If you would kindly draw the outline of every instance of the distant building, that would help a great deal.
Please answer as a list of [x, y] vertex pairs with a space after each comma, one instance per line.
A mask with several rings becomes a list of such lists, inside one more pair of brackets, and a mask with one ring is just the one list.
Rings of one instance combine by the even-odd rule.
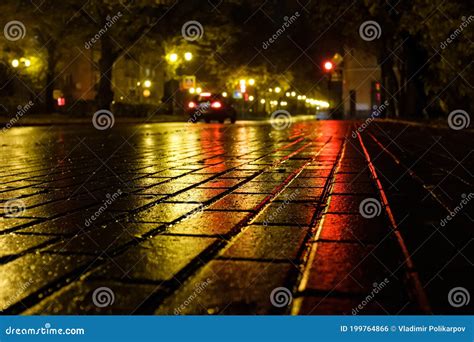
[[[112, 89], [114, 93], [114, 101], [132, 104], [141, 103], [158, 104], [162, 100], [164, 89], [165, 73], [159, 57], [152, 53], [145, 53], [138, 56], [133, 56], [127, 55], [123, 56], [117, 60], [113, 67]], [[98, 61], [101, 53], [91, 48], [71, 61], [66, 58], [60, 64], [59, 68], [62, 72], [56, 81], [55, 87], [56, 98], [59, 94], [67, 99], [68, 106], [80, 101], [93, 101], [97, 93], [97, 89], [100, 76], [98, 65]]]
[[366, 118], [372, 113], [374, 109], [381, 105], [381, 71], [377, 61], [376, 57], [362, 50], [350, 49], [344, 50], [343, 65], [343, 70], [342, 74], [343, 80], [342, 89], [343, 87], [343, 98], [344, 114], [345, 118]]

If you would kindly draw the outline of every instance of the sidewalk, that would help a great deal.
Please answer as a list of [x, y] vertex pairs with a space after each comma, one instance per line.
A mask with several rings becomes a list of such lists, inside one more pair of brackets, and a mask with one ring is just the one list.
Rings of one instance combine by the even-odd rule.
[[[52, 114], [29, 114], [22, 117], [17, 121], [13, 123], [11, 117], [0, 116], [0, 129], [10, 122], [12, 127], [27, 126], [39, 126], [62, 125], [90, 125], [92, 120], [92, 116], [72, 116], [56, 113]], [[180, 123], [186, 122], [190, 119], [186, 114], [166, 115], [159, 114], [152, 117], [132, 117], [118, 116], [114, 117], [115, 124], [132, 124], [155, 123], [169, 123], [173, 122]], [[270, 117], [270, 113], [267, 118], [259, 116], [254, 118], [246, 116], [245, 118], [238, 118], [238, 121], [267, 121]], [[300, 114], [296, 114], [292, 116], [295, 121], [313, 119], [314, 115]]]

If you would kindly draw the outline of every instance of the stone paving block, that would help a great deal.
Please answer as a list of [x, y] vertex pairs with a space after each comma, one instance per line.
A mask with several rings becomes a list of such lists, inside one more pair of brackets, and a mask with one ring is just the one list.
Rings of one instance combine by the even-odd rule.
[[[328, 210], [326, 211], [329, 213], [345, 213], [360, 214], [360, 206], [362, 201], [368, 198], [373, 198], [380, 202], [375, 194], [370, 196], [360, 195], [331, 195], [331, 198]], [[382, 215], [383, 217], [383, 209], [380, 205], [380, 212], [379, 216]]]
[[294, 188], [286, 187], [280, 194], [276, 196], [274, 201], [280, 201], [278, 202], [290, 200], [298, 201], [317, 202], [321, 201], [321, 197], [323, 193], [324, 189], [323, 187], [315, 188], [316, 187], [302, 188]]
[[249, 181], [243, 185], [238, 188], [233, 192], [236, 193], [241, 193], [268, 194], [272, 193], [273, 190], [281, 184], [281, 182], [257, 182]]
[[48, 236], [34, 235], [35, 236], [27, 235], [21, 235], [12, 233], [5, 235], [0, 235], [0, 246], [2, 246], [0, 250], [0, 259], [6, 256], [19, 254], [33, 248], [53, 240], [52, 236]]
[[[164, 195], [131, 195], [123, 194], [115, 200], [108, 206], [108, 210], [115, 211], [121, 211], [128, 212], [132, 211], [137, 210], [154, 202], [156, 202], [165, 197]], [[107, 197], [103, 197], [102, 200], [103, 201], [107, 199]]]
[[96, 271], [93, 276], [102, 278], [119, 280], [123, 279], [128, 280], [132, 279], [136, 280], [161, 281], [171, 280], [174, 276], [214, 242], [216, 239], [204, 237], [174, 236], [166, 235], [158, 235], [144, 242], [139, 245], [132, 247], [125, 253], [110, 260]]
[[314, 262], [309, 269], [310, 277], [307, 286], [308, 289], [327, 292], [350, 293], [367, 293], [371, 291], [374, 283], [380, 283], [386, 278], [390, 278], [391, 283], [395, 283], [391, 274], [381, 263], [378, 259], [373, 245], [364, 247], [353, 243], [344, 243], [318, 242], [317, 250]]
[[[164, 292], [163, 288], [158, 285], [134, 284], [126, 284], [110, 281], [76, 281], [64, 287], [55, 293], [31, 308], [25, 311], [24, 314], [29, 315], [39, 315], [43, 314], [62, 315], [135, 315], [141, 313], [140, 309], [146, 300], [153, 295], [158, 295]], [[104, 296], [102, 300], [96, 299], [100, 305], [109, 302], [112, 303], [103, 307], [99, 307], [94, 304], [93, 295], [96, 290]], [[100, 289], [105, 287], [110, 290]]]
[[242, 314], [268, 314], [277, 310], [270, 302], [270, 295], [273, 290], [285, 283], [290, 271], [296, 271], [292, 264], [280, 263], [268, 263], [245, 261], [216, 260], [210, 262], [194, 276], [190, 277], [182, 287], [172, 296], [167, 298], [155, 313], [160, 314], [219, 314], [223, 315]]
[[191, 185], [182, 183], [178, 184], [176, 183], [166, 182], [168, 183], [163, 183], [137, 192], [137, 194], [154, 195], [170, 195], [185, 189], [189, 187]]
[[235, 211], [205, 211], [201, 212], [198, 212], [187, 219], [167, 228], [166, 233], [173, 234], [205, 235], [211, 235], [222, 236], [228, 233], [239, 223], [249, 215], [249, 212]]
[[50, 285], [52, 282], [64, 277], [71, 273], [76, 269], [85, 264], [92, 261], [91, 257], [80, 256], [49, 255], [47, 254], [27, 254], [8, 263], [0, 266], [0, 287], [3, 291], [0, 291], [0, 311], [8, 308], [34, 293]]
[[218, 255], [227, 258], [256, 259], [260, 259], [270, 261], [275, 260], [294, 261], [298, 259], [298, 254], [303, 246], [303, 242], [309, 228], [277, 226], [260, 226], [256, 225], [246, 227], [242, 232], [237, 235], [226, 249]]
[[299, 177], [295, 179], [289, 184], [289, 187], [294, 188], [303, 188], [320, 187], [324, 187], [328, 179], [324, 178], [299, 178]]
[[138, 238], [159, 227], [157, 224], [149, 223], [142, 223], [114, 222], [107, 225], [96, 228], [90, 231], [82, 231], [77, 235], [71, 238], [66, 238], [44, 250], [51, 252], [66, 253], [89, 254], [94, 254], [99, 255], [105, 252], [110, 255], [113, 251], [130, 242], [138, 242]]
[[[86, 224], [86, 220], [90, 219], [98, 209], [96, 208], [73, 213], [69, 215], [65, 215], [53, 220], [48, 220], [21, 229], [17, 232], [34, 234], [51, 235], [70, 236], [78, 233], [87, 228]], [[114, 218], [114, 213], [111, 211], [106, 211], [101, 215], [97, 217], [90, 226], [99, 226], [106, 221]]]
[[165, 202], [192, 202], [201, 203], [209, 201], [226, 191], [226, 188], [217, 188], [213, 189], [209, 188], [202, 189], [192, 189], [181, 193], [175, 196], [169, 197]]
[[186, 215], [201, 206], [199, 204], [181, 203], [159, 203], [150, 208], [140, 212], [132, 217], [131, 222], [148, 222], [153, 223], [168, 222], [172, 222], [184, 215]]
[[268, 195], [262, 194], [236, 194], [232, 193], [225, 196], [213, 204], [207, 209], [212, 210], [229, 210], [250, 211], [255, 209]]
[[252, 181], [257, 182], [282, 182], [292, 173], [288, 172], [265, 172], [253, 179]]
[[314, 203], [295, 203], [275, 202], [277, 203], [272, 203], [263, 210], [252, 223], [260, 224], [277, 225], [300, 226], [309, 226], [314, 213], [318, 205]]
[[231, 188], [245, 181], [244, 179], [228, 178], [216, 178], [216, 179], [203, 183], [198, 186], [198, 188]]
[[324, 222], [319, 239], [337, 241], [351, 241], [355, 243], [367, 244], [371, 243], [375, 244], [385, 238], [389, 234], [391, 233], [391, 229], [387, 221], [382, 217], [376, 217], [368, 219], [359, 214], [324, 214]]
[[10, 218], [0, 217], [0, 231], [3, 231], [12, 229], [16, 227], [20, 227], [26, 224], [28, 224], [34, 222], [39, 222], [38, 220], [26, 218], [22, 218], [14, 217]]
[[356, 182], [350, 183], [352, 182], [337, 182], [333, 184], [332, 193], [333, 194], [374, 194], [376, 190], [376, 189], [373, 184], [369, 183], [361, 182], [363, 183]]
[[372, 181], [370, 177], [370, 173], [367, 168], [366, 168], [359, 170], [355, 173], [337, 173], [334, 178], [335, 183], [336, 182], [345, 183], [371, 183]]

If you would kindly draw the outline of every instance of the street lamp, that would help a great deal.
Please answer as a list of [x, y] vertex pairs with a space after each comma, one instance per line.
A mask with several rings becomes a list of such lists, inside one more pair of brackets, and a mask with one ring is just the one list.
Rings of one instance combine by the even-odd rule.
[[279, 87], [277, 87], [274, 89], [276, 93], [280, 93], [281, 92], [281, 88]]
[[169, 54], [168, 58], [170, 62], [174, 63], [175, 62], [178, 60], [178, 55], [176, 53], [172, 53], [170, 54]]
[[19, 60], [17, 59], [13, 59], [11, 63], [14, 68], [17, 68], [19, 65]]
[[143, 84], [144, 87], [146, 88], [150, 88], [152, 83], [151, 82], [150, 80], [145, 80]]
[[186, 52], [184, 55], [185, 60], [187, 61], [191, 61], [193, 57], [193, 54], [190, 52]]
[[248, 84], [252, 86], [255, 85], [255, 80], [253, 79], [249, 79], [248, 83], [250, 83]]
[[332, 71], [332, 70], [334, 66], [332, 62], [330, 61], [326, 61], [324, 64], [324, 68], [327, 72]]

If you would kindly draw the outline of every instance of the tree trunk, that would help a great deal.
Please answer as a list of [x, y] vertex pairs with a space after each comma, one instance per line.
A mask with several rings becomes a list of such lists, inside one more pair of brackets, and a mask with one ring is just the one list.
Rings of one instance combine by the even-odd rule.
[[54, 101], [53, 94], [55, 86], [54, 81], [55, 83], [56, 69], [56, 43], [51, 41], [47, 45], [47, 62], [46, 79], [46, 83], [44, 91], [45, 105], [45, 109], [47, 113], [52, 113], [55, 109], [54, 105]]
[[96, 101], [100, 109], [105, 109], [109, 110], [112, 102], [114, 98], [114, 94], [112, 90], [112, 83], [113, 67], [114, 63], [117, 58], [118, 54], [113, 52], [113, 47], [109, 38], [105, 36], [101, 37], [101, 57], [99, 61], [99, 66], [100, 76], [99, 83], [98, 92], [96, 96]]

